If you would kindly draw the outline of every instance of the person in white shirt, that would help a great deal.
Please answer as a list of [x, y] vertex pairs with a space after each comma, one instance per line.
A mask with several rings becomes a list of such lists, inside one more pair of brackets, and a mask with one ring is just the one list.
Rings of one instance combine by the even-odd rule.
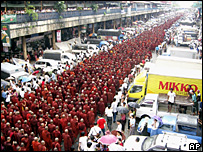
[[89, 135], [88, 133], [88, 138], [90, 138], [92, 136], [97, 136], [97, 134], [101, 134], [101, 129], [97, 124], [95, 121], [94, 125], [90, 130]]
[[87, 142], [88, 138], [89, 137], [85, 136], [85, 132], [81, 132], [81, 137], [79, 138], [78, 151], [85, 151], [83, 150], [87, 149]]
[[121, 120], [117, 120], [117, 126], [118, 124], [116, 131], [122, 132], [122, 127]]
[[24, 94], [25, 94], [24, 88], [21, 88], [20, 95], [21, 98], [24, 98]]
[[117, 108], [118, 102], [117, 104], [116, 99], [115, 96], [111, 105], [111, 107], [113, 110], [113, 122], [114, 124], [116, 120]]
[[49, 76], [48, 72], [46, 72], [44, 77], [45, 79], [46, 84], [49, 80]]
[[171, 88], [167, 95], [168, 95], [168, 112], [171, 112], [172, 108], [172, 106], [175, 102], [176, 95], [173, 91], [173, 88]]
[[107, 124], [110, 131], [111, 131], [112, 121], [113, 113], [113, 109], [112, 109], [110, 104], [107, 105], [109, 106], [105, 108], [105, 114], [107, 117]]
[[132, 112], [130, 115], [130, 135], [135, 135], [135, 130], [136, 118], [135, 120], [134, 116]]
[[10, 79], [10, 84], [14, 90], [15, 89], [16, 89], [15, 81], [13, 80], [11, 81]]
[[6, 95], [6, 97], [5, 104], [6, 108], [9, 103], [11, 98], [10, 99], [11, 95], [8, 91]]

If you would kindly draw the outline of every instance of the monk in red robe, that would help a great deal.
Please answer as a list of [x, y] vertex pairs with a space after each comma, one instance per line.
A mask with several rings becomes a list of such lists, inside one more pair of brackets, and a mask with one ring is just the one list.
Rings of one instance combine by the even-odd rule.
[[52, 149], [51, 148], [52, 141], [51, 138], [50, 132], [48, 130], [48, 126], [46, 126], [44, 130], [42, 132], [42, 137], [45, 142], [45, 144], [48, 150]]
[[64, 147], [65, 151], [71, 151], [72, 141], [70, 136], [68, 132], [68, 129], [65, 129], [65, 131], [62, 135], [62, 136], [64, 143]]

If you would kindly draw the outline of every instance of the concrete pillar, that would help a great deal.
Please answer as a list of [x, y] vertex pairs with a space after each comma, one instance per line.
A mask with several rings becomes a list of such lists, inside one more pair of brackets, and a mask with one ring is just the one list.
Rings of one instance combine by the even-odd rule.
[[78, 27], [78, 36], [80, 39], [81, 33], [80, 24]]
[[92, 33], [94, 33], [95, 32], [94, 27], [94, 23], [92, 23]]
[[27, 59], [27, 54], [26, 41], [25, 36], [22, 37], [22, 41], [23, 51], [24, 59]]
[[106, 21], [104, 21], [104, 29], [106, 29]]
[[120, 27], [122, 27], [122, 16], [120, 19]]
[[114, 18], [113, 23], [113, 29], [116, 29], [116, 20]]
[[56, 48], [55, 43], [56, 39], [55, 41], [56, 38], [55, 35], [55, 30], [53, 30], [52, 33], [52, 42], [53, 48], [55, 51]]

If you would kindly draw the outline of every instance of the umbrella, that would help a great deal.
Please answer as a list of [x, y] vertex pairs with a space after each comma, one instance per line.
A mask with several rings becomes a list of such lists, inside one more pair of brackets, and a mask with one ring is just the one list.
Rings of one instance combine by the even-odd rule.
[[39, 70], [35, 71], [31, 74], [34, 75], [36, 74], [39, 73]]
[[113, 143], [108, 146], [110, 152], [111, 151], [125, 151], [125, 148], [122, 146], [118, 144]]
[[127, 104], [131, 107], [135, 108], [139, 108], [141, 106], [135, 102], [130, 102]]
[[22, 82], [27, 82], [31, 80], [31, 78], [29, 77], [22, 77]]
[[123, 27], [119, 27], [116, 29], [124, 30], [124, 28]]
[[117, 141], [117, 137], [114, 135], [110, 134], [108, 135], [102, 136], [99, 141], [100, 142], [103, 144], [108, 145], [113, 144], [111, 143], [116, 143]]
[[118, 106], [116, 110], [120, 113], [128, 113], [129, 111], [126, 107], [120, 106], [119, 107]]
[[92, 33], [88, 36], [91, 37], [97, 37], [97, 34], [96, 33]]
[[15, 78], [11, 76], [5, 79], [6, 80], [14, 80]]
[[102, 41], [101, 40], [100, 45], [108, 45], [110, 44], [106, 41]]
[[161, 125], [163, 124], [162, 119], [158, 116], [154, 116], [150, 118], [155, 119], [160, 122], [160, 126]]
[[[115, 130], [111, 131], [111, 134], [117, 136], [117, 132], [118, 131]], [[125, 137], [124, 133], [121, 132], [122, 140], [125, 140], [126, 139], [126, 135]]]

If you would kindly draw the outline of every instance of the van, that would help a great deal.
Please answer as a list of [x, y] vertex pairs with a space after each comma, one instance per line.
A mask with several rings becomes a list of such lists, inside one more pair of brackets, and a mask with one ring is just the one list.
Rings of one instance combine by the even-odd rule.
[[20, 77], [23, 76], [29, 76], [29, 73], [25, 72], [23, 68], [19, 66], [11, 64], [7, 62], [3, 63], [1, 63], [1, 79], [6, 80], [6, 78], [10, 77], [14, 77], [15, 81], [18, 82]]
[[[76, 54], [85, 53], [86, 53], [86, 55], [89, 57], [94, 55], [92, 54], [98, 54], [99, 50], [99, 49], [96, 45], [92, 44], [75, 44], [77, 45], [73, 45], [72, 48], [72, 53]], [[86, 52], [88, 51], [89, 53]]]
[[58, 62], [54, 60], [50, 59], [43, 59], [36, 61], [34, 65], [34, 67], [36, 70], [43, 69], [48, 67], [52, 69], [53, 71], [53, 69], [57, 69]]
[[50, 59], [55, 60], [59, 62], [64, 63], [68, 62], [70, 64], [72, 62], [74, 61], [72, 60], [76, 60], [76, 58], [74, 54], [66, 52], [59, 50], [45, 50], [43, 54], [43, 59]]

